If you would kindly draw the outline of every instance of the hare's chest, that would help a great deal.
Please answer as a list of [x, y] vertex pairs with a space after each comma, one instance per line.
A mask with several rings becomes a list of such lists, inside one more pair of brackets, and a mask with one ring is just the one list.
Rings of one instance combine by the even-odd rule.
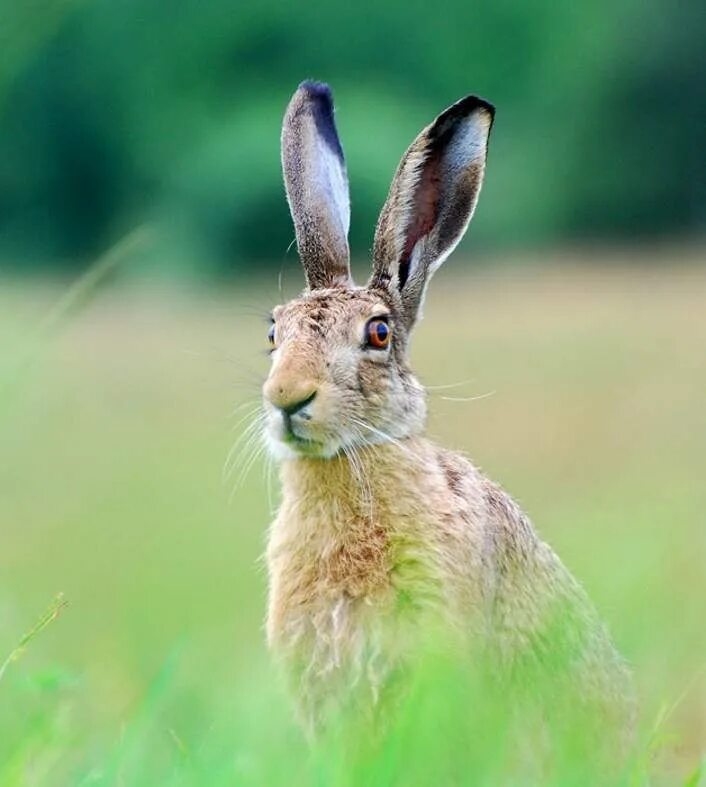
[[390, 647], [395, 640], [392, 631], [396, 626], [391, 599], [387, 593], [354, 598], [344, 593], [314, 600], [304, 606], [285, 609], [282, 626], [273, 639], [273, 645], [303, 682], [341, 684], [340, 688], [353, 684], [369, 683], [373, 692], [387, 670], [386, 662], [394, 659]]
[[281, 661], [296, 698], [301, 715], [306, 724], [313, 729], [350, 706], [374, 709], [390, 683], [390, 678], [409, 653], [403, 645], [403, 626], [397, 613], [394, 589], [388, 586], [369, 590], [356, 598], [344, 590], [315, 594], [302, 603], [288, 604], [282, 599], [273, 598], [269, 623], [271, 646]]
[[334, 537], [286, 538], [291, 526], [279, 533], [274, 529], [268, 552], [268, 561], [270, 577], [270, 603], [268, 621], [268, 631], [272, 644], [287, 649], [314, 651], [320, 660], [325, 649], [327, 661], [334, 665], [342, 659], [344, 654], [359, 648], [361, 638], [367, 638], [366, 632], [380, 617], [389, 617], [395, 593], [392, 580], [393, 568], [389, 537], [383, 528], [372, 525], [364, 529], [360, 527], [341, 530]]
[[354, 523], [338, 531], [338, 537], [326, 539], [302, 537], [303, 528], [298, 528], [298, 537], [287, 538], [291, 528], [279, 521], [274, 526], [268, 551], [270, 586], [268, 637], [272, 648], [282, 661], [307, 717], [321, 717], [324, 706], [337, 705], [354, 699], [375, 704], [389, 677], [408, 655], [415, 637], [423, 627], [420, 618], [438, 596], [438, 583], [433, 569], [418, 558], [412, 559], [407, 544], [383, 525]]

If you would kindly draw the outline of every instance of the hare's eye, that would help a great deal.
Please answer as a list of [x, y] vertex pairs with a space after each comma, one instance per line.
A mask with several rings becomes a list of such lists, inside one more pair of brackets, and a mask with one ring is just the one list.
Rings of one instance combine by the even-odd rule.
[[385, 319], [377, 318], [373, 318], [367, 323], [366, 330], [366, 341], [368, 347], [376, 349], [386, 349], [390, 343], [391, 331], [388, 323]]
[[274, 347], [275, 345], [275, 324], [273, 323], [270, 327], [267, 337], [269, 342], [270, 346]]

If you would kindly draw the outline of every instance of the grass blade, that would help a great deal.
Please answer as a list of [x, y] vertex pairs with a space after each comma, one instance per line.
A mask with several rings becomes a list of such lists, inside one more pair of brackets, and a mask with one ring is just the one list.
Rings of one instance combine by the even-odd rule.
[[37, 635], [58, 618], [61, 612], [65, 609], [68, 604], [64, 597], [63, 593], [59, 593], [29, 631], [24, 634], [15, 647], [5, 659], [0, 666], [0, 681], [9, 665], [21, 658], [27, 646]]

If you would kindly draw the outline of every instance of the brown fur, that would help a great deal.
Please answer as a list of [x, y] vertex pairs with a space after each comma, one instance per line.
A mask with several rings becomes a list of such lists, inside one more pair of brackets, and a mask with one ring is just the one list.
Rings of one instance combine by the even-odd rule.
[[[582, 702], [597, 703], [624, 721], [632, 712], [629, 674], [586, 595], [511, 498], [481, 474], [465, 457], [434, 445], [422, 436], [426, 417], [425, 392], [409, 368], [408, 343], [429, 277], [462, 235], [477, 200], [483, 174], [492, 107], [473, 97], [458, 102], [421, 133], [400, 165], [378, 225], [371, 283], [363, 289], [341, 283], [329, 288], [312, 287], [299, 298], [274, 310], [275, 342], [272, 367], [264, 388], [268, 440], [281, 462], [283, 500], [270, 532], [267, 555], [270, 583], [267, 629], [270, 646], [285, 665], [305, 723], [313, 729], [352, 700], [370, 709], [431, 634], [451, 649], [482, 648], [506, 677], [520, 666], [541, 669], [561, 651], [571, 688]], [[366, 323], [371, 319], [386, 319], [393, 339], [386, 350], [366, 345]], [[410, 264], [409, 276], [400, 274], [402, 264]]]

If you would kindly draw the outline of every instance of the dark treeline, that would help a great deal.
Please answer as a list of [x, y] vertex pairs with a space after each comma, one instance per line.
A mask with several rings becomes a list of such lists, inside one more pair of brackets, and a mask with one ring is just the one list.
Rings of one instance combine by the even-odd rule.
[[293, 236], [284, 199], [279, 168], [279, 126], [288, 96], [304, 77], [330, 81], [336, 94], [339, 128], [348, 160], [353, 209], [351, 244], [358, 257], [369, 248], [375, 219], [398, 159], [416, 132], [449, 103], [468, 92], [480, 93], [498, 106], [487, 183], [469, 242], [476, 247], [512, 247], [596, 239], [626, 239], [697, 235], [706, 227], [706, 4], [668, 0], [557, 3], [549, 0], [472, 3], [462, 0], [437, 3], [384, 0], [342, 3], [203, 0], [32, 0], [4, 5], [0, 75], [0, 253], [1, 265], [80, 267], [139, 223], [156, 227], [167, 240], [160, 256], [165, 267], [202, 265], [205, 272], [225, 272], [281, 260]]

